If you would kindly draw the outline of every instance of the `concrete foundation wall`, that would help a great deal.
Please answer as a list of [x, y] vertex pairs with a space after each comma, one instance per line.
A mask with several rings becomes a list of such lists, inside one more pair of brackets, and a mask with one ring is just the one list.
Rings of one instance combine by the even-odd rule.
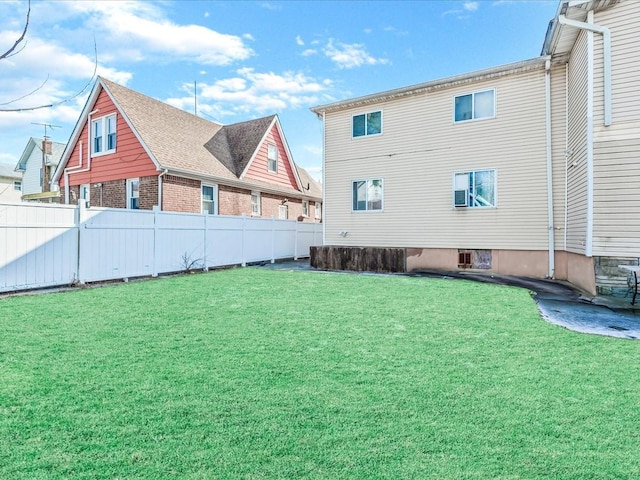
[[567, 263], [568, 271], [567, 280], [580, 288], [593, 295], [596, 295], [596, 286], [594, 260], [593, 257], [587, 257], [583, 255], [567, 252]]

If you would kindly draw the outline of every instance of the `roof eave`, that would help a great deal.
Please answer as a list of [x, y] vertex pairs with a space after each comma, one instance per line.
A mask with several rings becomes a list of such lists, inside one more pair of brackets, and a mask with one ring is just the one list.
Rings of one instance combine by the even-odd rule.
[[472, 72], [453, 76], [378, 93], [317, 106], [310, 109], [313, 113], [319, 116], [324, 112], [332, 111], [385, 101], [409, 95], [413, 95], [454, 86], [471, 82], [530, 70], [543, 67], [547, 57], [536, 57], [531, 59]]

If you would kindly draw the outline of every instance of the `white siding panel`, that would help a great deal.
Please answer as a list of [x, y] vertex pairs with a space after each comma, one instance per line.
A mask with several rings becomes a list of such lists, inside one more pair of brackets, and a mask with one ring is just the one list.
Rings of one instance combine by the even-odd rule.
[[[536, 70], [378, 103], [368, 108], [348, 109], [326, 114], [325, 217], [327, 244], [351, 245], [461, 248], [547, 249], [544, 69]], [[497, 176], [497, 208], [453, 208], [453, 172], [496, 168]], [[453, 123], [453, 100], [455, 96], [495, 87], [497, 109], [495, 119]], [[351, 212], [351, 186], [353, 180], [382, 178], [384, 182], [384, 212]], [[378, 110], [383, 110], [383, 135], [351, 139], [351, 115]], [[348, 231], [346, 238], [337, 234]]]
[[586, 206], [587, 192], [586, 171], [587, 153], [586, 148], [587, 126], [587, 36], [583, 31], [579, 36], [569, 61], [568, 70], [568, 149], [571, 153], [568, 162], [568, 171], [567, 219], [566, 232], [567, 251], [584, 254], [586, 240], [587, 210]]

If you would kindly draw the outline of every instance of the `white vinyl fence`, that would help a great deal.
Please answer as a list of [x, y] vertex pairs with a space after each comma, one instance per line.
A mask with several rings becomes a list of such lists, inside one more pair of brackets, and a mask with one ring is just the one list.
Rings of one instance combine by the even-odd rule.
[[31, 203], [9, 204], [0, 203], [0, 292], [134, 277], [149, 276], [192, 269], [205, 269], [229, 265], [244, 265], [254, 262], [272, 262], [279, 259], [309, 257], [310, 246], [322, 244], [322, 224], [287, 220], [175, 213], [171, 212], [131, 210]]

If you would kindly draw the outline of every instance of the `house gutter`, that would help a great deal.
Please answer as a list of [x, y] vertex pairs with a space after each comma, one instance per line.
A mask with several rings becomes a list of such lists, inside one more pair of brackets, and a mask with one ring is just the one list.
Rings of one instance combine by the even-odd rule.
[[551, 62], [548, 58], [545, 63], [545, 91], [546, 129], [545, 133], [546, 137], [547, 177], [547, 192], [548, 214], [548, 278], [554, 278], [555, 274], [555, 243], [554, 220], [553, 200], [552, 155], [552, 149], [551, 144], [552, 140], [551, 117]]
[[69, 204], [69, 197], [70, 191], [69, 184], [70, 174], [83, 173], [91, 170], [91, 116], [100, 110], [92, 110], [87, 117], [87, 133], [88, 139], [87, 160], [87, 167], [82, 170], [83, 148], [82, 142], [80, 139], [79, 146], [80, 149], [79, 154], [79, 162], [77, 166], [71, 167], [64, 168], [65, 190], [65, 204]]
[[[602, 35], [603, 39], [603, 70], [604, 118], [604, 126], [610, 126], [612, 122], [612, 94], [611, 57], [611, 34], [609, 28], [602, 26], [593, 24], [593, 10], [588, 11], [588, 23], [581, 22], [569, 19], [562, 15], [558, 16], [558, 23], [587, 31], [591, 33], [589, 43], [590, 43], [589, 54], [591, 65], [593, 62], [593, 37], [592, 33], [598, 33]], [[591, 71], [593, 75], [593, 68]]]
[[312, 195], [306, 195], [302, 192], [294, 190], [289, 191], [271, 188], [267, 185], [262, 184], [258, 184], [205, 174], [184, 169], [169, 167], [167, 174], [179, 176], [196, 180], [208, 182], [212, 182], [234, 187], [240, 188], [244, 190], [257, 190], [261, 192], [277, 195], [285, 195], [289, 197], [304, 199], [321, 200], [321, 197], [317, 197]]

